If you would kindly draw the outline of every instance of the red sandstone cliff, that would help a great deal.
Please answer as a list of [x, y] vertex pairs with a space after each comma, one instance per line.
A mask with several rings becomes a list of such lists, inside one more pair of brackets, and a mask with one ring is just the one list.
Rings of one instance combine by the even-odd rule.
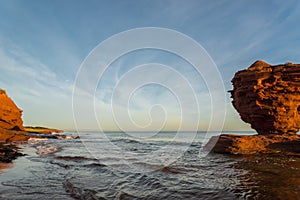
[[300, 128], [300, 64], [295, 64], [289, 63], [278, 65], [271, 65], [262, 61], [257, 61], [248, 68], [237, 72], [232, 80], [233, 86], [231, 93], [233, 100], [232, 102], [234, 107], [238, 112], [242, 120], [251, 124], [251, 127], [257, 131], [258, 135], [251, 136], [223, 134], [218, 137], [216, 136], [211, 138], [204, 148], [213, 152], [219, 153], [242, 154], [272, 153], [280, 153], [296, 155], [300, 155], [300, 135], [296, 134]]
[[20, 110], [10, 98], [9, 98], [4, 90], [0, 90], [0, 127], [4, 129], [13, 130], [24, 130], [22, 118], [22, 110]]
[[17, 140], [24, 140], [28, 139], [28, 137], [24, 131], [23, 122], [21, 116], [22, 118], [22, 110], [19, 109], [13, 101], [9, 98], [4, 90], [0, 89], [0, 141]]
[[262, 61], [256, 61], [247, 69], [237, 72], [232, 80], [233, 85], [233, 89], [231, 92], [233, 100], [233, 105], [240, 115], [242, 120], [251, 124], [251, 127], [257, 131], [259, 135], [276, 134], [296, 134], [300, 128], [300, 64], [295, 64], [289, 63], [278, 65], [271, 65]]

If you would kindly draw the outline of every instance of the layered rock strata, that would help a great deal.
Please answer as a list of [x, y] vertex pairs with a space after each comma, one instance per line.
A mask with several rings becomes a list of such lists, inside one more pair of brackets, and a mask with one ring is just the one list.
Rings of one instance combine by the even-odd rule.
[[258, 134], [249, 136], [243, 135], [235, 135], [225, 134], [218, 136], [212, 137], [206, 145], [204, 149], [210, 150], [216, 153], [243, 154], [272, 153], [279, 153], [296, 155], [300, 155], [300, 135], [297, 134], [300, 128], [300, 64], [295, 64], [289, 63], [277, 65], [271, 65], [265, 62], [259, 60], [254, 63], [248, 68], [237, 72], [232, 80], [233, 88], [231, 92], [233, 106], [238, 112], [242, 120], [250, 124], [252, 128], [256, 130]]
[[0, 141], [6, 141], [4, 142], [13, 141], [23, 141], [28, 139], [29, 137], [25, 131], [23, 126], [22, 115], [22, 110], [18, 108], [14, 102], [9, 98], [4, 90], [0, 89]]
[[275, 134], [296, 134], [300, 128], [300, 64], [294, 64], [288, 63], [280, 65], [271, 65], [262, 61], [257, 61], [247, 69], [237, 72], [232, 80], [233, 88], [231, 93], [233, 100], [232, 102], [234, 107], [239, 113], [242, 120], [251, 124], [251, 127], [256, 130], [258, 134], [262, 135]]
[[14, 102], [8, 97], [5, 91], [0, 89], [0, 127], [4, 129], [11, 130], [15, 130], [17, 131], [24, 130], [22, 118], [22, 110], [18, 108]]

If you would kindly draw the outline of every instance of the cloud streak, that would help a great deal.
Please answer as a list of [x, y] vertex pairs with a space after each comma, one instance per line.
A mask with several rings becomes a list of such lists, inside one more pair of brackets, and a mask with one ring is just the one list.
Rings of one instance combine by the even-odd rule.
[[[53, 119], [53, 115], [60, 110], [64, 110], [61, 116], [67, 117], [68, 115], [69, 119], [64, 119], [67, 125], [71, 128], [72, 121], [70, 113], [71, 111], [71, 105], [68, 110], [65, 105], [70, 105], [71, 102], [72, 84], [66, 81], [61, 79], [47, 66], [27, 53], [23, 51], [17, 46], [11, 43], [9, 46], [5, 46], [1, 45], [0, 52], [0, 68], [1, 72], [0, 77], [0, 86], [7, 91], [24, 111], [24, 120], [26, 125], [43, 124], [55, 127], [55, 124], [63, 125], [57, 121], [62, 119], [59, 117]], [[58, 109], [55, 111], [50, 109], [52, 108]], [[44, 115], [45, 119], [40, 118]]]

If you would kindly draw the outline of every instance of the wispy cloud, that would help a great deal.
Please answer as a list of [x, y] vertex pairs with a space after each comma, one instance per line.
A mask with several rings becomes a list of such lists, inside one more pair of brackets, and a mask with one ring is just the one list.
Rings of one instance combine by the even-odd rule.
[[[206, 129], [210, 119], [211, 114], [204, 114], [211, 112], [211, 102], [210, 95], [203, 77], [187, 62], [182, 58], [176, 55], [163, 51], [145, 49], [147, 50], [136, 51], [130, 54], [125, 55], [112, 64], [104, 74], [98, 87], [96, 93], [96, 103], [97, 111], [102, 119], [106, 117], [107, 127], [113, 124], [117, 125], [112, 116], [113, 111], [117, 115], [123, 115], [122, 120], [128, 119], [130, 114], [132, 120], [137, 120], [137, 124], [147, 124], [151, 118], [153, 123], [152, 129], [161, 125], [156, 120], [160, 121], [161, 117], [166, 117], [167, 121], [164, 127], [169, 130], [179, 126], [182, 116], [182, 112], [188, 113], [190, 121], [199, 117], [201, 118], [201, 123], [207, 125], [200, 128]], [[149, 113], [156, 104], [163, 108], [165, 113], [153, 111], [152, 116]], [[128, 121], [126, 128], [131, 130], [137, 128], [132, 121]], [[198, 112], [194, 98], [198, 99], [200, 109]], [[189, 125], [187, 118], [182, 126], [188, 129]], [[203, 66], [206, 70], [209, 64], [202, 63]], [[199, 56], [191, 52], [191, 57]], [[190, 86], [194, 91], [189, 92]], [[94, 74], [94, 70], [88, 72]], [[185, 47], [182, 46], [183, 52]], [[157, 67], [158, 63], [161, 67]], [[88, 84], [88, 79], [85, 84]], [[111, 100], [114, 96], [114, 101]]]
[[[1, 71], [0, 78], [0, 87], [6, 90], [9, 94], [24, 111], [24, 120], [26, 124], [45, 123], [54, 126], [62, 123], [58, 123], [59, 117], [55, 118], [53, 112], [57, 112], [62, 111], [61, 116], [67, 116], [70, 118], [66, 120], [66, 124], [72, 124], [71, 113], [71, 107], [65, 106], [66, 105], [71, 105], [72, 83], [71, 83], [61, 78], [47, 66], [27, 53], [23, 51], [16, 45], [12, 44], [8, 46], [1, 45], [0, 52], [0, 67]], [[43, 116], [49, 114], [45, 119], [40, 119], [41, 112]], [[56, 107], [56, 111], [50, 109]]]
[[[0, 86], [7, 90], [24, 111], [24, 118], [26, 123], [37, 124], [41, 122], [55, 126], [72, 126], [72, 86], [81, 62], [98, 43], [119, 32], [138, 27], [155, 26], [174, 29], [190, 36], [202, 45], [212, 57], [218, 66], [224, 80], [226, 89], [231, 89], [230, 80], [235, 72], [250, 65], [255, 59], [264, 59], [272, 63], [291, 61], [299, 63], [299, 36], [300, 2], [291, 0], [286, 2], [278, 0], [268, 2], [264, 1], [254, 3], [250, 1], [237, 1], [233, 3], [224, 0], [216, 1], [189, 0], [187, 3], [179, 0], [169, 0], [165, 1], [141, 1], [137, 2], [123, 1], [117, 5], [111, 2], [75, 2], [71, 4], [67, 2], [42, 2], [0, 1]], [[105, 73], [100, 81], [95, 94], [97, 108], [96, 112], [105, 123], [108, 129], [116, 128], [111, 111], [111, 104], [110, 99], [116, 85], [133, 67], [147, 63], [158, 63], [170, 66], [188, 80], [193, 87], [199, 102], [201, 112], [197, 113], [191, 106], [186, 108], [190, 113], [201, 117], [200, 124], [202, 128], [208, 125], [211, 114], [211, 107], [210, 92], [206, 80], [182, 59], [168, 53], [150, 50], [130, 53], [116, 60]], [[165, 107], [169, 114], [170, 123], [179, 124], [178, 103], [170, 92], [156, 85], [144, 87], [137, 90], [129, 103], [126, 94], [134, 81], [142, 80], [151, 75], [162, 81], [170, 83], [175, 90], [184, 92], [185, 86], [179, 81], [163, 71], [152, 74], [150, 69], [133, 78], [128, 85], [124, 84], [118, 92], [117, 110], [121, 113], [128, 111], [128, 105], [133, 118], [143, 125], [149, 121], [149, 108], [154, 105], [159, 104]], [[238, 116], [230, 104], [230, 99], [228, 94], [226, 101], [229, 112], [227, 116], [227, 128], [237, 121]], [[93, 98], [95, 83], [83, 80], [81, 88], [89, 88], [80, 92], [85, 93], [89, 98]], [[187, 52], [190, 57], [199, 58], [196, 52], [191, 51], [188, 47], [182, 46], [182, 51]], [[213, 72], [205, 65], [203, 76], [214, 76]], [[159, 119], [164, 113], [154, 109], [152, 114]], [[89, 127], [89, 117], [85, 117], [86, 127], [90, 129], [95, 129], [98, 127]], [[95, 70], [86, 75], [88, 80], [94, 74]], [[108, 63], [94, 63], [100, 67]], [[245, 127], [242, 123], [235, 127]], [[217, 101], [221, 106], [225, 103]], [[83, 102], [82, 109], [86, 108]]]

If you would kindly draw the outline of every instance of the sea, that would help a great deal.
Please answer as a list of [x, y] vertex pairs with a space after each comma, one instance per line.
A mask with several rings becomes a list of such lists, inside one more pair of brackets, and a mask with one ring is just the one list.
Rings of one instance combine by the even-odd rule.
[[[262, 199], [300, 199], [300, 158], [295, 156], [273, 155], [254, 155], [250, 156], [215, 154], [207, 152], [202, 148], [210, 134], [202, 132], [179, 134], [175, 132], [146, 132], [142, 133], [134, 132], [130, 133], [120, 132], [65, 132], [64, 134], [70, 136], [79, 135], [78, 140], [71, 137], [64, 139], [32, 139], [26, 144], [20, 145], [21, 150], [25, 155], [18, 158], [10, 164], [0, 165], [0, 199], [26, 199], [30, 200], [55, 199], [80, 199], [84, 200], [105, 199], [111, 200], [118, 199], [175, 199]], [[254, 134], [250, 132], [236, 132], [233, 134]]]

